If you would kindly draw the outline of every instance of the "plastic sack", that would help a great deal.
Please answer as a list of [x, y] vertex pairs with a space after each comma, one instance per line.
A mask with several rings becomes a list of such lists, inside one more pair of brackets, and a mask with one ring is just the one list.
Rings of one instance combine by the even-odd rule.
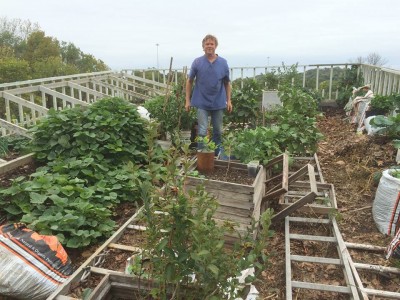
[[373, 218], [380, 232], [387, 235], [394, 235], [396, 231], [396, 221], [399, 217], [400, 205], [400, 180], [390, 175], [390, 169], [383, 172], [378, 186], [373, 204], [372, 210]]
[[55, 236], [47, 236], [41, 235], [29, 229], [22, 223], [5, 225], [0, 226], [0, 263], [1, 267], [0, 278], [0, 295], [10, 296], [19, 299], [26, 299], [33, 300], [46, 299], [60, 284], [64, 283], [73, 272], [73, 268], [70, 260], [64, 249]]

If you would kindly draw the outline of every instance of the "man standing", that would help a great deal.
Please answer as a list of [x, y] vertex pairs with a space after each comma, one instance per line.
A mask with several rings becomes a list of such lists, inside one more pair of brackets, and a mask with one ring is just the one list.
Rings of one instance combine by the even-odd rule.
[[[202, 45], [205, 55], [197, 58], [192, 63], [188, 79], [186, 85], [186, 99], [185, 108], [188, 112], [192, 106], [197, 108], [198, 131], [198, 136], [203, 137], [207, 136], [208, 124], [208, 118], [211, 117], [212, 131], [212, 140], [218, 147], [215, 153], [218, 156], [222, 140], [223, 113], [226, 108], [228, 112], [232, 112], [231, 94], [231, 90], [229, 74], [229, 68], [226, 60], [214, 53], [218, 45], [218, 41], [216, 37], [212, 35], [206, 35], [202, 41]], [[192, 97], [191, 94], [194, 81], [196, 79]], [[197, 147], [201, 149], [202, 145], [201, 142]]]

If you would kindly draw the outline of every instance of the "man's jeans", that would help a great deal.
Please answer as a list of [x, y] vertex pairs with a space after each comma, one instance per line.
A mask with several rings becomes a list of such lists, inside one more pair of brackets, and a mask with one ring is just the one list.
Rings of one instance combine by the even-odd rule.
[[[222, 130], [224, 109], [216, 110], [206, 110], [197, 108], [198, 130], [198, 136], [203, 137], [207, 135], [208, 124], [209, 124], [208, 120], [209, 116], [211, 117], [212, 133], [212, 141], [217, 145], [216, 156], [219, 152], [222, 140]], [[203, 146], [200, 142], [198, 145], [198, 149], [201, 149]]]

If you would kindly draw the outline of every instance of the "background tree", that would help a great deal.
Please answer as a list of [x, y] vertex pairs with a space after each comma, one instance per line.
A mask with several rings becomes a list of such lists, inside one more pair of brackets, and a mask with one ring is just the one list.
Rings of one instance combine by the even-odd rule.
[[0, 47], [7, 46], [13, 49], [16, 57], [20, 58], [24, 49], [25, 43], [29, 35], [34, 32], [40, 30], [39, 25], [28, 20], [14, 19], [10, 20], [5, 17], [0, 17]]
[[55, 38], [50, 36], [46, 36], [45, 32], [40, 30], [39, 25], [28, 20], [24, 21], [17, 19], [10, 20], [2, 16], [0, 20], [0, 83], [19, 81], [30, 79], [74, 74], [109, 70], [109, 68], [103, 61], [96, 59], [93, 55], [84, 53], [76, 46], [70, 42], [59, 41]]
[[50, 37], [46, 37], [44, 31], [38, 31], [31, 33], [27, 40], [27, 45], [23, 57], [26, 60], [31, 64], [37, 61], [42, 61], [47, 59], [51, 57], [61, 57], [61, 52], [58, 40], [54, 38]]
[[6, 82], [10, 82], [26, 80], [30, 79], [29, 75], [30, 73], [30, 69], [29, 65], [26, 61], [22, 60], [12, 57], [5, 58], [0, 58], [0, 83]]
[[384, 58], [379, 54], [375, 52], [373, 52], [364, 57], [360, 56], [355, 59], [349, 60], [352, 62], [362, 64], [364, 63], [377, 66], [382, 66], [388, 63], [388, 60]]

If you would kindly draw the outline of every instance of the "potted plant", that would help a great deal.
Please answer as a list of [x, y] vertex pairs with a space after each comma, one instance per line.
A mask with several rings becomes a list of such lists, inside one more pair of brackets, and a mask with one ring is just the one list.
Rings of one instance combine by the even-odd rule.
[[197, 155], [197, 170], [203, 173], [209, 173], [213, 171], [214, 169], [214, 160], [216, 145], [212, 140], [210, 140], [208, 136], [203, 137], [197, 136], [196, 141], [198, 146]]

